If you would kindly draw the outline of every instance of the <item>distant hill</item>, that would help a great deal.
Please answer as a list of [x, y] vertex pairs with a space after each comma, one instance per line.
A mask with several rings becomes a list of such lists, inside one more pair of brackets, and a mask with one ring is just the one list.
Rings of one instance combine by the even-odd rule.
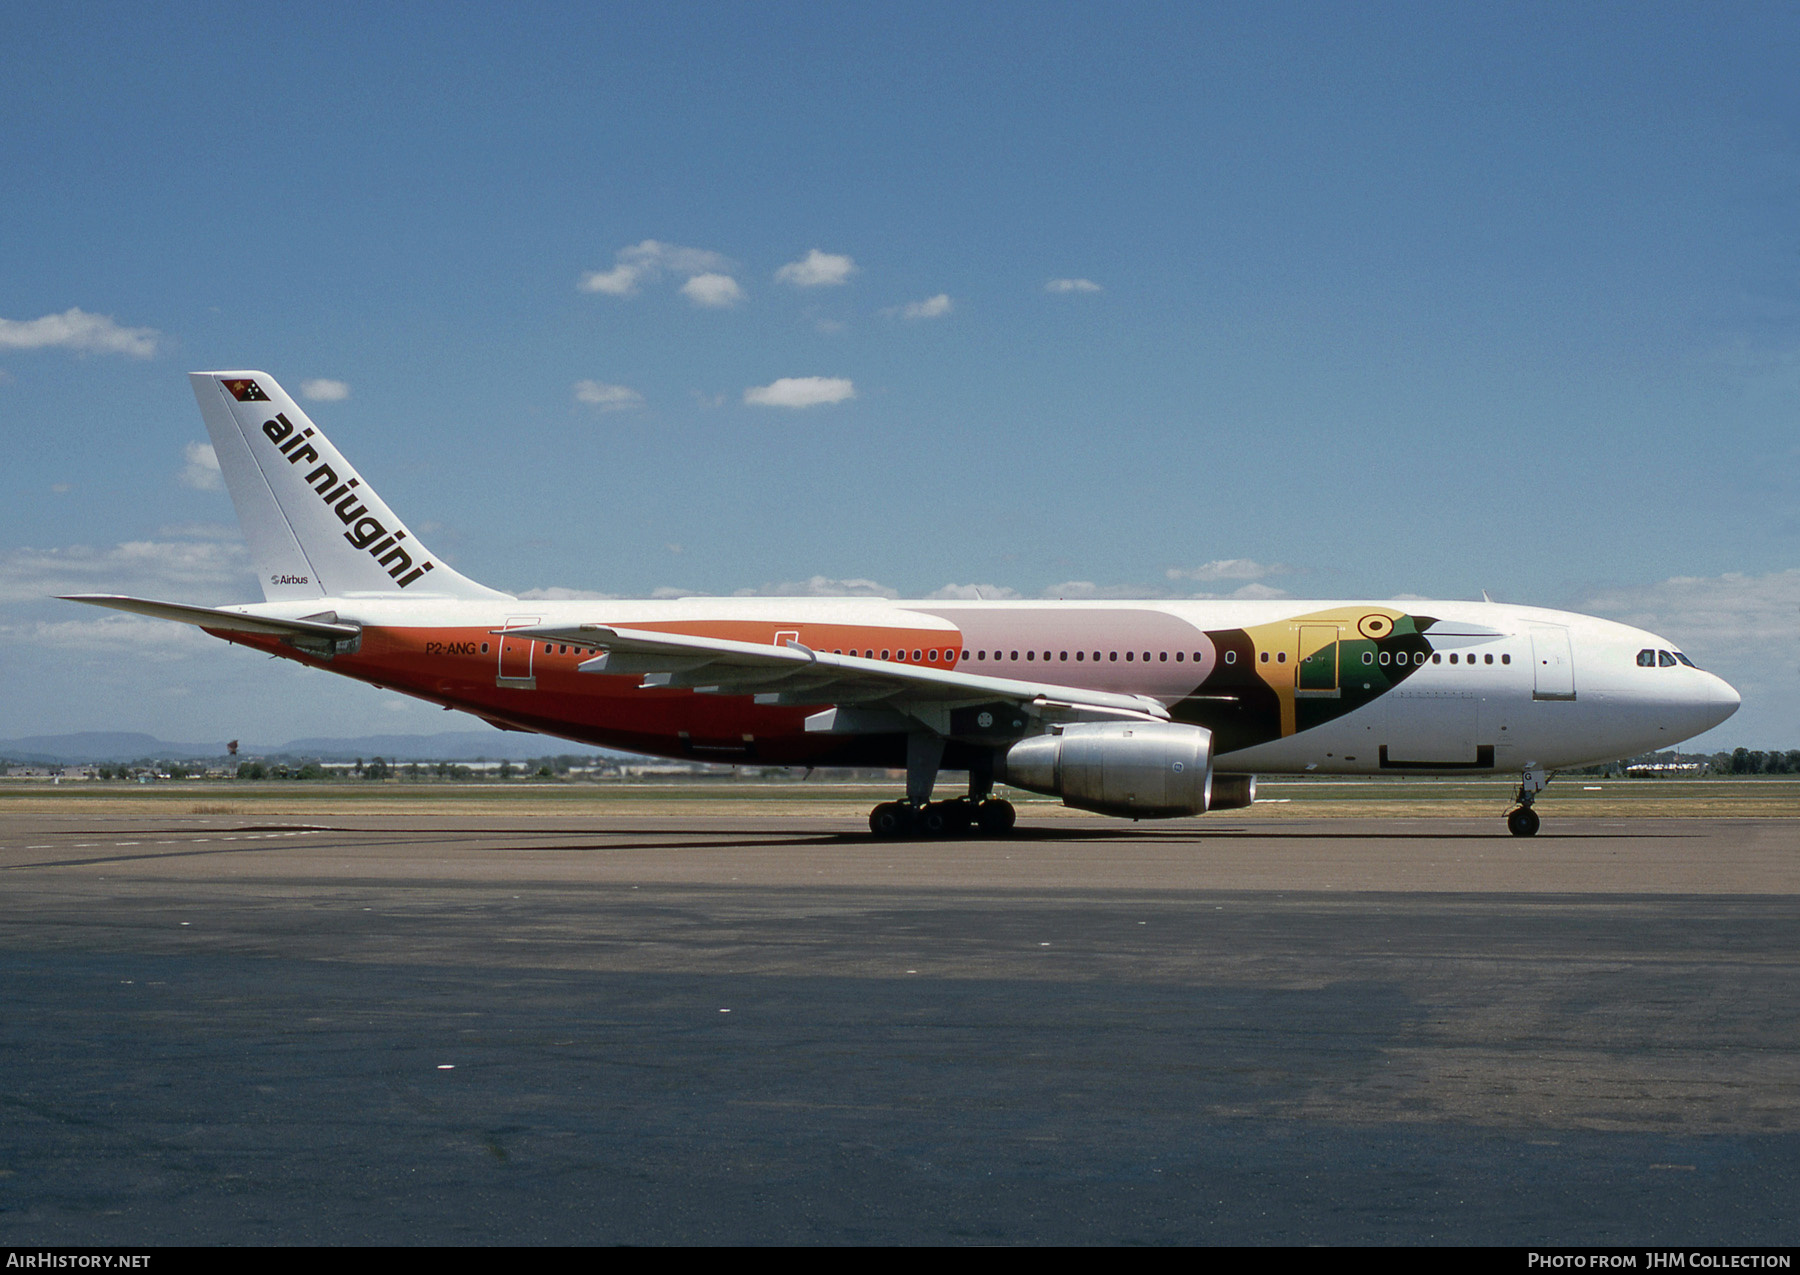
[[[429, 735], [385, 735], [345, 738], [306, 738], [275, 746], [240, 743], [238, 758], [294, 757], [332, 762], [380, 757], [390, 761], [426, 761], [517, 760], [561, 754], [611, 756], [622, 754], [547, 736], [526, 733], [486, 730], [441, 732]], [[58, 765], [129, 762], [142, 759], [191, 760], [219, 759], [227, 755], [224, 742], [195, 744], [164, 741], [142, 732], [85, 732], [0, 741], [0, 758], [21, 763]]]

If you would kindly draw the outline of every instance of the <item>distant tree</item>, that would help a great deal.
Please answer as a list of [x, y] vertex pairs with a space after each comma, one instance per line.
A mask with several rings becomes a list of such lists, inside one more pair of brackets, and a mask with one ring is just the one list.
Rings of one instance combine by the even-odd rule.
[[516, 772], [510, 760], [503, 760], [499, 768], [498, 777], [502, 780], [510, 780]]
[[392, 776], [392, 768], [378, 755], [369, 764], [363, 772], [363, 778], [376, 781], [385, 780]]

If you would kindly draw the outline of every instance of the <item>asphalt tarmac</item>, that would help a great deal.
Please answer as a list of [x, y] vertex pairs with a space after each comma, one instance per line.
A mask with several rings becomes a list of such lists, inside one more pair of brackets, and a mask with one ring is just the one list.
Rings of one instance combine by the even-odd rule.
[[1493, 820], [1187, 821], [1163, 826], [1053, 818], [1002, 842], [875, 843], [835, 815], [725, 816], [710, 811], [606, 820], [359, 815], [264, 823], [241, 815], [7, 814], [0, 832], [0, 1244], [420, 1243], [1206, 1243], [1793, 1244], [1800, 1167], [1800, 819], [1579, 819], [1517, 842]]

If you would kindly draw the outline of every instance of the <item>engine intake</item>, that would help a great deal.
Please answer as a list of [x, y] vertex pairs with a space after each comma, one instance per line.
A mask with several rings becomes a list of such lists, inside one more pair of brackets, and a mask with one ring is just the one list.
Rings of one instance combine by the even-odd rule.
[[1179, 817], [1205, 813], [1212, 805], [1211, 732], [1185, 723], [1070, 723], [1057, 732], [1015, 742], [998, 760], [994, 777], [1017, 787], [1062, 798], [1065, 806], [1134, 819]]

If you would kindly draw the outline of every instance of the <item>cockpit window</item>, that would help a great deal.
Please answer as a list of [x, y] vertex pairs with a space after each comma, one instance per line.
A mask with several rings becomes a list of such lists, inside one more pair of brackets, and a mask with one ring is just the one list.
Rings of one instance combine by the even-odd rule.
[[1673, 653], [1675, 657], [1681, 664], [1691, 668], [1698, 668], [1683, 652], [1677, 651]]
[[1636, 660], [1638, 667], [1654, 667], [1656, 663], [1656, 652], [1651, 649], [1643, 649], [1638, 652]]
[[1672, 653], [1666, 650], [1658, 651], [1659, 667], [1676, 667], [1676, 660]]

